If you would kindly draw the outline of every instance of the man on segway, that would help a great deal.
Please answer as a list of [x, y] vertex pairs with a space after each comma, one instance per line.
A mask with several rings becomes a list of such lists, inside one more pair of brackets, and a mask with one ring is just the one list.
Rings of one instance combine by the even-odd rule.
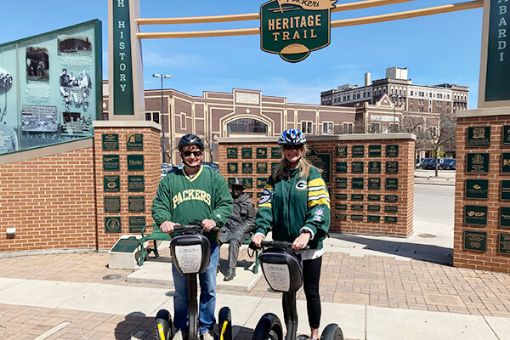
[[[203, 140], [194, 134], [187, 134], [180, 139], [178, 146], [184, 166], [169, 174], [161, 180], [152, 207], [152, 215], [155, 222], [163, 232], [173, 233], [176, 225], [188, 225], [197, 220], [201, 221], [204, 233], [210, 243], [210, 262], [205, 271], [199, 274], [200, 286], [199, 319], [199, 329], [200, 337], [205, 340], [210, 340], [214, 339], [212, 331], [216, 321], [214, 313], [216, 302], [216, 270], [219, 257], [219, 251], [216, 228], [221, 226], [226, 222], [232, 211], [232, 199], [225, 179], [218, 173], [207, 167], [202, 166], [204, 151]], [[176, 330], [175, 339], [187, 339], [189, 323], [187, 284], [186, 277], [172, 264], [172, 270], [175, 292], [173, 297], [174, 307], [174, 326]]]

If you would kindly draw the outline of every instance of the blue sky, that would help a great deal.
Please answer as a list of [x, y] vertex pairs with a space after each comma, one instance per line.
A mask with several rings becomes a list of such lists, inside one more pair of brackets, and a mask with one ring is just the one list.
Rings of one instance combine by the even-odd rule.
[[[165, 87], [170, 87], [194, 95], [201, 95], [203, 91], [230, 91], [234, 88], [258, 89], [267, 95], [288, 97], [291, 103], [320, 103], [320, 92], [346, 83], [362, 85], [364, 72], [371, 72], [373, 79], [384, 78], [387, 66], [409, 67], [409, 75], [415, 84], [431, 85], [446, 82], [468, 85], [470, 89], [469, 108], [476, 108], [480, 58], [482, 9], [476, 9], [390, 22], [332, 29], [331, 45], [313, 53], [302, 62], [295, 64], [285, 62], [279, 56], [261, 52], [259, 36], [249, 36], [213, 38], [143, 40], [144, 80], [146, 89], [160, 88], [159, 80], [151, 77], [153, 72], [171, 74], [173, 78], [165, 81]], [[103, 52], [104, 78], [108, 78], [107, 67], [107, 0], [70, 1], [66, 0], [24, 0], [4, 2], [2, 8], [2, 28], [0, 32], [0, 44], [97, 18], [103, 22]], [[141, 17], [182, 17], [250, 13], [256, 13], [265, 1], [231, 0], [141, 0]], [[408, 3], [354, 11], [333, 13], [332, 20], [394, 12], [458, 2], [463, 0], [415, 0]], [[181, 31], [222, 29], [238, 27], [258, 27], [257, 20], [237, 23], [219, 23], [211, 25], [190, 25], [144, 26], [141, 31]]]

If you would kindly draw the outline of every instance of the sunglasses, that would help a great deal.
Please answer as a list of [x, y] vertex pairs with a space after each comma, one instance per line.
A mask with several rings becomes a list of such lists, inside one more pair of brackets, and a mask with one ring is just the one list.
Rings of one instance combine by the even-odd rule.
[[203, 152], [201, 151], [186, 151], [182, 152], [182, 154], [184, 157], [189, 157], [193, 154], [194, 157], [198, 157], [202, 156]]
[[283, 148], [285, 150], [291, 150], [289, 149], [296, 150], [301, 149], [302, 146], [300, 145], [284, 145]]

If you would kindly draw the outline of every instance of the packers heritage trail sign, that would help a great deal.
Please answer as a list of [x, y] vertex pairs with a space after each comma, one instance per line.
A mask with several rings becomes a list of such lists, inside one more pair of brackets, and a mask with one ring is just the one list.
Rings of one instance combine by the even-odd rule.
[[275, 54], [279, 54], [281, 58], [289, 62], [295, 63], [303, 60], [309, 56], [310, 52], [326, 47], [330, 44], [330, 33], [331, 9], [335, 7], [336, 0], [272, 0], [262, 5], [260, 9], [260, 20], [261, 48], [263, 51]]

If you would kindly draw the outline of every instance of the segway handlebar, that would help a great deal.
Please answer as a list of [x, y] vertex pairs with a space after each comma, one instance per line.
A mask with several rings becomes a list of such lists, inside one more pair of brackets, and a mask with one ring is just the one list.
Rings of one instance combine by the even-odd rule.
[[[174, 226], [174, 232], [181, 234], [182, 233], [186, 233], [190, 232], [195, 233], [203, 233], [204, 232], [202, 222], [198, 220], [194, 221], [193, 220], [190, 224], [186, 224], [184, 225], [178, 224]], [[216, 231], [220, 229], [216, 226], [210, 231]]]
[[[249, 245], [249, 248], [253, 250], [258, 250], [264, 247], [272, 247], [286, 249], [292, 249], [292, 242], [284, 241], [277, 241], [274, 240], [270, 241], [262, 241], [260, 247], [257, 247], [252, 241]], [[302, 249], [309, 249], [309, 246], [306, 246], [306, 247]]]

